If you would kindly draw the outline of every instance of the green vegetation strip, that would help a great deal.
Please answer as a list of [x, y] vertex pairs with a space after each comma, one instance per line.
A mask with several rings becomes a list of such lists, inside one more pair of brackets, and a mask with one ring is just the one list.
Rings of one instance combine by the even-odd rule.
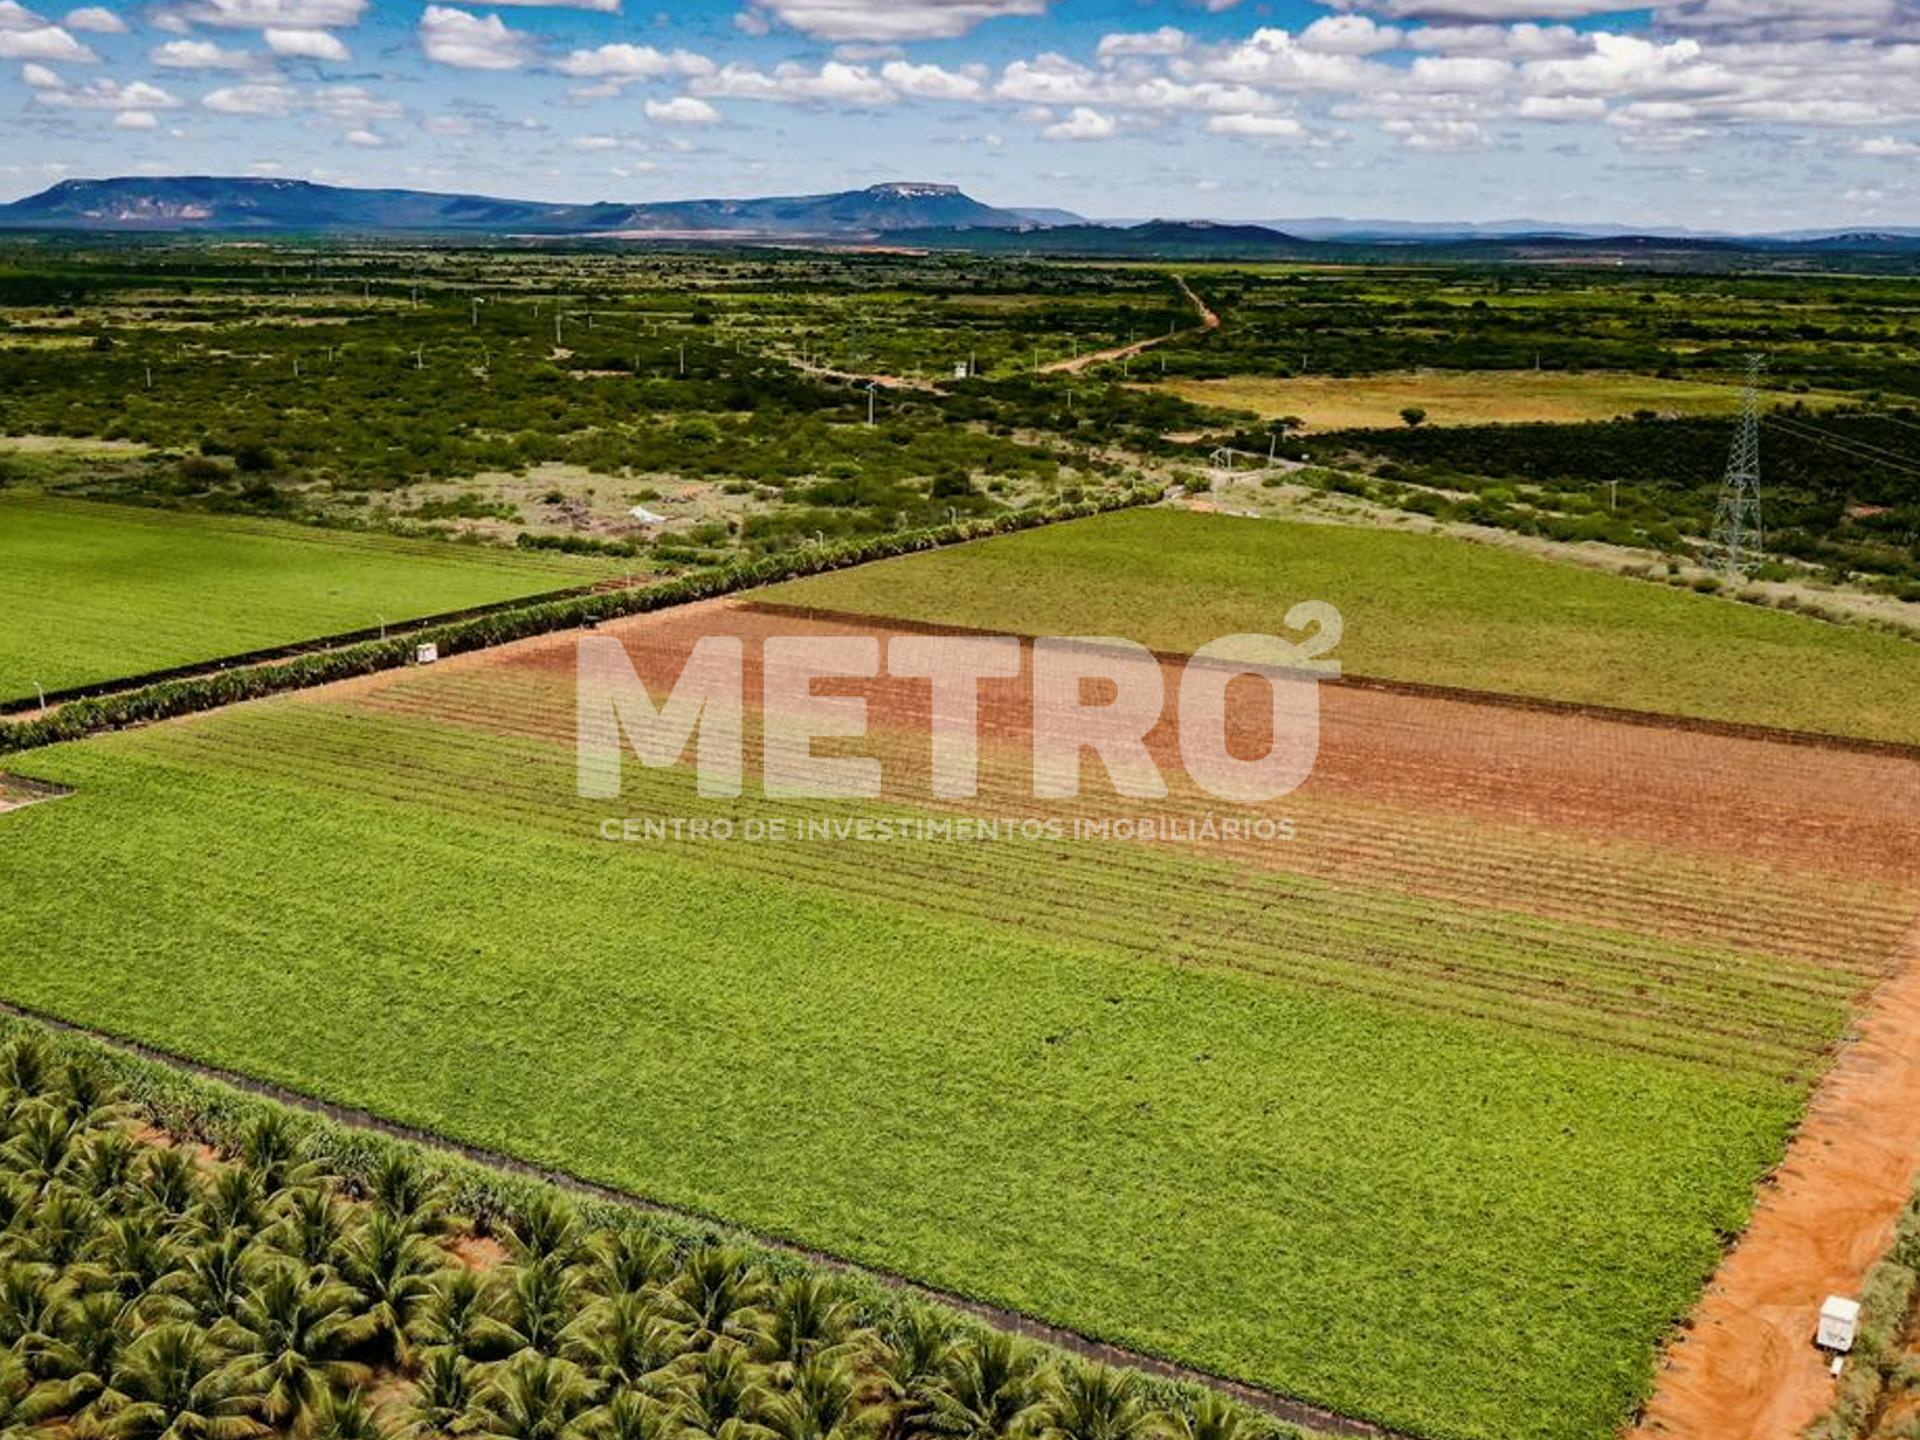
[[280, 522], [187, 515], [0, 493], [0, 700], [14, 700], [137, 674], [569, 588], [618, 572], [611, 563], [294, 526]]
[[[1656, 1340], [1686, 1312], [1781, 1146], [1805, 1093], [1756, 1067], [1688, 1064], [1548, 1036], [1501, 1019], [1521, 998], [1478, 1019], [1427, 1014], [1285, 977], [1165, 963], [1104, 940], [935, 910], [939, 880], [875, 894], [724, 865], [686, 848], [611, 845], [456, 799], [487, 774], [413, 791], [398, 760], [386, 793], [343, 783], [393, 737], [342, 714], [337, 760], [308, 703], [286, 703], [36, 754], [28, 773], [75, 786], [75, 795], [0, 818], [0, 994], [34, 1009], [878, 1267], [1101, 1338], [1438, 1440], [1601, 1440], [1649, 1389]], [[574, 806], [565, 751], [502, 738], [491, 758], [502, 777], [545, 766], [543, 786], [563, 811]], [[1215, 881], [1217, 868], [1173, 865], [1143, 882], [1140, 903]], [[1046, 846], [1008, 855], [1008, 878], [1047, 874]], [[844, 862], [887, 869], [892, 851], [865, 849]], [[1818, 1001], [1793, 1022], [1818, 1044]], [[280, 757], [239, 771], [223, 756]]]
[[1346, 674], [1907, 744], [1920, 743], [1920, 646], [1899, 638], [1718, 600], [1443, 537], [1158, 511], [1109, 518], [946, 555], [927, 556], [771, 589], [770, 601], [921, 622], [1054, 635], [1117, 635], [1161, 650], [1185, 651], [1234, 632], [1282, 633], [1288, 608], [1305, 599], [1332, 602], [1346, 619], [1338, 657]]
[[583, 596], [486, 614], [389, 639], [176, 681], [166, 681], [135, 691], [73, 702], [30, 721], [0, 722], [0, 755], [77, 738], [87, 735], [410, 664], [419, 645], [433, 642], [445, 656], [624, 615], [645, 613], [793, 577], [1147, 503], [1158, 499], [1159, 492], [1139, 489], [1065, 507], [1010, 512], [987, 519], [962, 521], [931, 530], [900, 532], [737, 563], [644, 588]]

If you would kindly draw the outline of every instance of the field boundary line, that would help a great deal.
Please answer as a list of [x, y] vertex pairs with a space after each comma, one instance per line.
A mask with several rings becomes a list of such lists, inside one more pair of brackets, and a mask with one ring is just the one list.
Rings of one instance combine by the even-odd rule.
[[520, 609], [627, 589], [644, 589], [646, 582], [611, 579], [557, 590], [536, 592], [506, 600], [397, 621], [393, 623], [290, 642], [283, 645], [217, 656], [176, 666], [45, 692], [44, 701], [33, 696], [0, 699], [0, 716], [30, 714], [80, 700], [106, 698], [160, 684], [215, 675], [225, 671], [297, 658], [376, 640], [402, 638], [429, 629]]
[[837, 545], [695, 571], [643, 585], [608, 589], [603, 586], [544, 603], [525, 601], [449, 624], [424, 625], [405, 634], [289, 656], [279, 661], [204, 671], [196, 676], [48, 707], [21, 721], [0, 717], [0, 756], [329, 683], [354, 676], [402, 668], [414, 662], [412, 641], [432, 641], [443, 657], [488, 649], [538, 634], [555, 634], [888, 559], [1159, 503], [1164, 491], [1150, 487], [1117, 492], [1067, 506], [1021, 509], [921, 530], [894, 532]]
[[920, 1282], [907, 1275], [751, 1229], [715, 1215], [656, 1201], [626, 1190], [400, 1122], [360, 1108], [342, 1105], [281, 1084], [190, 1058], [132, 1038], [79, 1023], [10, 1000], [0, 999], [0, 1014], [59, 1032], [80, 1036], [125, 1054], [324, 1118], [344, 1128], [380, 1134], [498, 1171], [537, 1181], [570, 1193], [642, 1213], [713, 1227], [741, 1237], [766, 1250], [879, 1283], [889, 1289], [960, 1311], [987, 1325], [1101, 1363], [1137, 1370], [1160, 1379], [1206, 1387], [1285, 1423], [1336, 1440], [1423, 1440], [1413, 1433], [1395, 1430], [1147, 1352], [1120, 1346], [1028, 1314]]
[[[1334, 687], [1613, 722], [1645, 728], [1668, 729], [1728, 738], [1776, 743], [1920, 761], [1920, 743], [1874, 739], [1604, 705], [1593, 702], [1568, 701], [1470, 688], [1345, 673], [1319, 679], [1321, 684]], [[887, 628], [913, 634], [962, 638], [1011, 637], [1027, 642], [1040, 638], [1030, 634], [768, 600], [756, 600], [742, 596], [737, 602], [742, 608], [773, 616], [824, 623]], [[1194, 657], [1187, 652], [1150, 649], [1149, 653], [1162, 663], [1185, 664]]]

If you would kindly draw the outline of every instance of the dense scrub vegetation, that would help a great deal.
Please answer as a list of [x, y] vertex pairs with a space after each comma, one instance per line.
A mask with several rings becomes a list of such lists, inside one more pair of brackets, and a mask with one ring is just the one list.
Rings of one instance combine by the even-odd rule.
[[333, 1440], [445, 1435], [508, 1440], [858, 1440], [1022, 1436], [1060, 1440], [1254, 1440], [1271, 1427], [1215, 1398], [1171, 1410], [1132, 1373], [1077, 1363], [911, 1300], [876, 1306], [869, 1288], [795, 1262], [779, 1275], [720, 1237], [680, 1244], [642, 1224], [594, 1228], [562, 1197], [536, 1190], [515, 1214], [458, 1215], [435, 1177], [396, 1147], [348, 1179], [285, 1112], [262, 1106], [227, 1151], [144, 1128], [104, 1071], [27, 1033], [0, 1048], [0, 1423], [6, 1435], [138, 1440], [239, 1440], [277, 1435]]
[[[1144, 331], [1183, 303], [1163, 275], [1080, 278], [1059, 268], [866, 258], [765, 260], [459, 252], [152, 252], [137, 248], [20, 257], [0, 296], [0, 434], [133, 441], [153, 453], [86, 468], [0, 450], [0, 479], [77, 488], [101, 498], [423, 533], [452, 533], [698, 563], [736, 546], [763, 553], [817, 538], [870, 534], [1109, 489], [1139, 470], [1116, 445], [1158, 450], [1166, 427], [1199, 428], [1197, 408], [1107, 384], [1005, 384], [1035, 363]], [[861, 374], [948, 376], [948, 389], [903, 385], [870, 397]], [[664, 513], [667, 533], [656, 538], [627, 514], [636, 502]], [[952, 385], [956, 362], [982, 378]]]
[[[1330, 485], [1414, 512], [1566, 540], [1600, 540], [1685, 557], [1710, 534], [1727, 461], [1729, 424], [1716, 421], [1633, 419], [1608, 423], [1569, 425], [1496, 425], [1340, 432], [1289, 445], [1289, 451], [1376, 477], [1331, 477]], [[1882, 583], [1905, 600], [1920, 599], [1920, 409], [1810, 416], [1788, 407], [1763, 423], [1767, 548], [1774, 557], [1812, 567], [1836, 581], [1859, 575]], [[1785, 578], [1792, 571], [1776, 561], [1762, 578]]]
[[1920, 397], [1920, 299], [1905, 279], [1853, 279], [1809, 282], [1805, 277], [1668, 275], [1574, 268], [1428, 266], [1340, 271], [1246, 268], [1210, 276], [1206, 294], [1225, 322], [1218, 334], [1162, 348], [1170, 373], [1199, 377], [1306, 374], [1353, 375], [1427, 367], [1454, 370], [1603, 370], [1679, 376], [1738, 376], [1752, 351], [1770, 355], [1774, 383], [1790, 388], [1845, 390], [1892, 400]]

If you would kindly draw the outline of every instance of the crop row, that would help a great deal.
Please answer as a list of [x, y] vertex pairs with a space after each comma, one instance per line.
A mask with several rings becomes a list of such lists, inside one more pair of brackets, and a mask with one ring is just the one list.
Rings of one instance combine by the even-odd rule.
[[[1893, 946], [1914, 920], [1914, 901], [1861, 879], [1799, 867], [1736, 868], [1754, 877], [1729, 904], [1727, 863], [1676, 845], [1661, 847], [1657, 860], [1647, 846], [1582, 839], [1562, 831], [1483, 821], [1469, 825], [1447, 808], [1411, 803], [1389, 805], [1309, 788], [1270, 810], [1294, 819], [1307, 840], [1295, 845], [1219, 842], [1202, 847], [1208, 856], [1303, 871], [1334, 880], [1360, 877], [1439, 897], [1508, 903], [1556, 917], [1656, 933], [1678, 945], [1694, 937], [1834, 967], [1862, 976], [1885, 974]], [[558, 675], [508, 665], [479, 673], [451, 671], [402, 681], [356, 700], [357, 705], [520, 738], [572, 744], [572, 706]], [[1031, 810], [1029, 755], [1017, 745], [985, 747], [981, 757], [982, 797], [974, 809], [1012, 803]], [[1161, 818], [1193, 820], [1219, 809], [1216, 801], [1178, 790], [1153, 808]], [[882, 729], [873, 736], [873, 747], [891, 766], [901, 752], [925, 751], [926, 736]], [[1126, 803], [1115, 801], [1074, 811], [1092, 819], [1127, 813]]]
[[[1188, 858], [1142, 846], [1035, 843], [936, 846], [714, 844], [689, 848], [705, 865], [995, 925], [1012, 925], [1173, 963], [1225, 968], [1327, 988], [1355, 990], [1421, 1008], [1489, 1016], [1503, 1022], [1785, 1075], [1800, 1074], [1833, 1034], [1864, 981], [1857, 975], [1704, 943], [1685, 944], [1463, 904]], [[215, 735], [198, 726], [170, 736], [166, 751], [197, 766], [306, 791], [347, 794], [475, 825], [591, 843], [601, 807], [573, 798], [565, 758], [489, 735], [302, 706], [247, 725]], [[861, 810], [825, 803], [768, 809], [698, 801], [685, 774], [649, 774], [631, 778], [623, 802], [630, 814], [845, 818]], [[910, 820], [912, 814], [887, 807], [864, 811], [870, 816]]]

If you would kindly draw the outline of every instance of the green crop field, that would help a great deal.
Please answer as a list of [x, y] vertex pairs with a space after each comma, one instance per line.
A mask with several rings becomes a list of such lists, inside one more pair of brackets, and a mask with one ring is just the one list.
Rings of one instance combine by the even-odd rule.
[[219, 519], [0, 493], [0, 700], [30, 698], [36, 685], [53, 691], [590, 583], [618, 568], [615, 562], [510, 552], [322, 530], [254, 519]]
[[[1602, 1440], [1650, 1385], [1655, 1342], [1688, 1308], [1781, 1146], [1829, 1047], [1915, 909], [1895, 887], [1637, 842], [1607, 845], [1416, 808], [1367, 812], [1338, 793], [1303, 800], [1300, 814], [1337, 881], [1222, 855], [1131, 845], [611, 844], [597, 836], [606, 807], [574, 798], [570, 677], [561, 641], [507, 658], [402, 674], [347, 694], [289, 698], [22, 757], [15, 768], [76, 793], [0, 816], [0, 995], [61, 1016], [812, 1245], [1439, 1440]], [[684, 772], [631, 772], [618, 814], [739, 817], [758, 802], [701, 802]], [[1402, 836], [1403, 856], [1358, 879], [1339, 857], [1381, 831]], [[849, 807], [821, 802], [792, 812], [844, 818]]]
[[1339, 657], [1350, 674], [1884, 740], [1920, 743], [1920, 644], [1447, 539], [1366, 529], [1260, 521], [1159, 510], [1115, 515], [940, 553], [912, 556], [774, 588], [768, 599], [847, 612], [1040, 635], [1117, 634], [1176, 653], [1235, 632], [1278, 633], [1289, 605], [1309, 596], [1336, 604], [1346, 621]]

